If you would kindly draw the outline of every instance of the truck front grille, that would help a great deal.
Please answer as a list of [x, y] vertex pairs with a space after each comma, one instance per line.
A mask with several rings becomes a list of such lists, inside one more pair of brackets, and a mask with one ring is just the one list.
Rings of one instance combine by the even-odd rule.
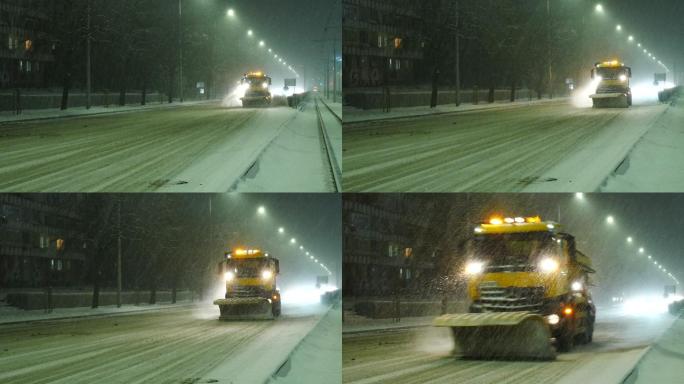
[[478, 303], [484, 311], [493, 312], [522, 311], [530, 311], [535, 312], [541, 310], [544, 296], [544, 287], [499, 287], [498, 285], [484, 282], [479, 287], [480, 298]]
[[235, 286], [228, 289], [227, 293], [227, 297], [250, 297], [265, 296], [266, 294], [265, 290], [261, 287], [255, 286]]

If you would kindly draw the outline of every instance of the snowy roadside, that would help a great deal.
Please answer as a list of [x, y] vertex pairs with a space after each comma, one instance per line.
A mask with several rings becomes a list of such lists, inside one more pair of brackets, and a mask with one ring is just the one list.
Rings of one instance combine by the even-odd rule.
[[321, 101], [326, 105], [339, 120], [342, 120], [343, 116], [343, 107], [341, 102], [334, 102], [331, 100], [324, 97], [320, 97]]
[[268, 131], [273, 131], [274, 137], [259, 153], [251, 157], [253, 161], [249, 162], [250, 167], [242, 167], [249, 170], [238, 175], [234, 175], [232, 180], [240, 180], [233, 185], [236, 192], [328, 192], [334, 190], [327, 166], [327, 160], [321, 150], [321, 142], [316, 114], [312, 102], [304, 102], [299, 110], [287, 109], [290, 119], [285, 121], [277, 131], [269, 127]]
[[634, 369], [632, 377], [634, 380], [629, 382], [640, 384], [657, 383], [673, 383], [680, 382], [684, 376], [684, 364], [681, 363], [684, 358], [684, 314], [680, 314], [673, 324], [649, 349], [642, 358]]
[[639, 140], [618, 169], [604, 180], [600, 192], [681, 192], [684, 188], [684, 170], [682, 166], [684, 162], [684, 101], [679, 100], [672, 106], [656, 121], [651, 129]]
[[[321, 305], [296, 307], [283, 304], [283, 317], [276, 320], [256, 338], [234, 350], [233, 356], [203, 375], [200, 382], [206, 382], [230, 384], [261, 384], [266, 382], [279, 370], [288, 359], [292, 352], [302, 341], [320, 322], [331, 308]], [[248, 369], [254, 367], [259, 369]], [[259, 363], [255, 367], [255, 362]]]
[[266, 383], [289, 384], [318, 384], [324, 377], [326, 383], [341, 383], [342, 361], [342, 351], [341, 332], [342, 328], [341, 317], [341, 309], [337, 307], [330, 310], [294, 350], [284, 365]]
[[102, 306], [94, 309], [89, 307], [67, 308], [57, 308], [48, 313], [43, 310], [24, 310], [8, 306], [0, 306], [0, 326], [5, 325], [35, 322], [38, 321], [48, 321], [89, 317], [110, 316], [139, 313], [194, 306], [195, 304], [189, 301], [179, 302], [175, 304], [163, 304], [151, 305], [147, 304], [133, 305], [123, 305], [119, 308], [115, 306]]
[[509, 101], [497, 101], [493, 103], [469, 104], [463, 104], [459, 106], [447, 105], [440, 105], [434, 108], [427, 106], [399, 108], [395, 108], [388, 112], [384, 112], [378, 109], [366, 110], [350, 107], [344, 107], [343, 111], [344, 121], [345, 124], [358, 123], [366, 123], [376, 121], [391, 120], [427, 116], [432, 116], [474, 111], [480, 111], [494, 109], [518, 108], [543, 104], [553, 104], [567, 102], [568, 98], [557, 98], [555, 99], [527, 100], [511, 102]]
[[149, 103], [145, 106], [136, 105], [118, 106], [114, 106], [108, 107], [98, 106], [87, 109], [84, 107], [76, 107], [65, 110], [55, 109], [25, 110], [19, 115], [6, 111], [0, 112], [0, 124], [5, 123], [45, 120], [60, 118], [67, 118], [92, 116], [121, 113], [138, 112], [170, 108], [176, 108], [199, 105], [216, 103], [220, 100], [204, 100], [202, 101], [195, 101], [180, 103], [159, 103], [157, 102]]

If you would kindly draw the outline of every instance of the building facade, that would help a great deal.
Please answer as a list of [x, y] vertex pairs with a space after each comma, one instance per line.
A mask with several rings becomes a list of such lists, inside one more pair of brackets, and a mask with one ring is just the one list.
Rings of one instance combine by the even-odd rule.
[[421, 35], [422, 20], [418, 12], [421, 2], [402, 0], [389, 1], [371, 0], [342, 0], [343, 10], [343, 85], [345, 89], [399, 85], [413, 82], [417, 76], [416, 72], [423, 57], [424, 42]]
[[448, 215], [433, 201], [391, 196], [356, 194], [345, 196], [343, 204], [343, 288], [345, 296], [386, 296], [398, 293], [407, 294], [429, 294], [442, 253], [440, 248], [442, 233], [433, 229], [442, 227]]
[[54, 66], [55, 58], [55, 43], [50, 33], [51, 22], [50, 17], [54, 4], [48, 0], [1, 0], [0, 5], [0, 88], [32, 88], [45, 86], [47, 72]]
[[86, 270], [85, 246], [82, 222], [77, 210], [81, 196], [74, 194], [65, 195], [45, 194], [0, 194], [0, 287], [17, 287], [21, 288], [76, 285], [83, 281]]

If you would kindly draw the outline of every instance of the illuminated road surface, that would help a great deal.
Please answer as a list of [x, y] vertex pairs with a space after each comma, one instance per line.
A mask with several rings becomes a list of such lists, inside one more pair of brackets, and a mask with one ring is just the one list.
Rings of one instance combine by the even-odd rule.
[[322, 307], [300, 308], [283, 307], [283, 317], [275, 321], [218, 322], [218, 309], [212, 305], [201, 306], [109, 317], [43, 322], [24, 325], [0, 326], [0, 382], [5, 384], [18, 383], [92, 383], [99, 382], [132, 384], [137, 383], [190, 383], [211, 381], [218, 383], [262, 383], [282, 365], [291, 351], [313, 327], [323, 312]]
[[631, 109], [606, 109], [578, 108], [566, 101], [559, 101], [451, 114], [351, 124], [345, 125], [344, 142], [344, 191], [416, 191], [473, 191], [477, 192], [554, 191], [559, 192], [596, 191], [611, 173], [615, 171], [635, 145], [663, 115], [668, 107], [654, 103], [637, 104]]
[[[282, 107], [259, 109], [225, 108], [218, 105], [204, 105], [187, 107], [160, 109], [141, 112], [18, 123], [0, 124], [0, 190], [6, 192], [93, 192], [97, 191], [116, 192], [143, 191], [172, 192], [225, 192], [236, 187], [240, 179], [253, 165], [271, 142], [288, 129], [296, 129], [298, 110]], [[308, 182], [324, 186], [327, 180], [316, 180]], [[273, 191], [266, 182], [262, 188], [267, 191]]]
[[426, 327], [345, 334], [343, 338], [343, 382], [352, 384], [389, 383], [477, 383], [481, 384], [498, 383], [595, 383], [609, 384], [621, 382], [647, 347], [657, 339], [673, 321], [674, 317], [666, 314], [647, 316], [633, 316], [624, 314], [621, 309], [603, 310], [599, 308], [593, 343], [577, 347], [570, 353], [560, 354], [555, 362], [513, 361], [491, 361], [461, 360], [451, 355], [453, 345], [450, 332], [447, 328]]

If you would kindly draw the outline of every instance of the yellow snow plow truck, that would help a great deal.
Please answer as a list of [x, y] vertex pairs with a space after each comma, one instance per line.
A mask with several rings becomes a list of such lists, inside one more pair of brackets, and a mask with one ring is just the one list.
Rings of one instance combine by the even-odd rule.
[[272, 83], [272, 79], [262, 72], [250, 72], [244, 75], [242, 82], [245, 88], [245, 92], [241, 100], [244, 108], [253, 107], [266, 107], [271, 105], [272, 101], [272, 95], [270, 91], [270, 87]]
[[221, 320], [259, 319], [273, 319], [279, 316], [281, 312], [281, 297], [276, 285], [276, 278], [279, 273], [279, 261], [268, 254], [258, 249], [251, 249], [237, 248], [225, 254], [225, 259], [218, 266], [219, 272], [225, 281], [226, 292], [224, 298], [215, 300], [214, 304], [219, 306]]
[[471, 303], [468, 314], [446, 314], [435, 319], [434, 326], [451, 327], [456, 344], [456, 351], [466, 358], [505, 359], [529, 359], [550, 360], [555, 359], [557, 351], [569, 351], [576, 343], [588, 343], [592, 341], [595, 318], [595, 308], [588, 290], [589, 275], [595, 272], [588, 257], [576, 249], [574, 236], [561, 232], [558, 223], [542, 221], [539, 217], [495, 218], [477, 227], [468, 243], [468, 256], [463, 272], [467, 279], [469, 296]]
[[598, 83], [596, 92], [590, 96], [593, 102], [593, 108], [612, 107], [618, 107], [627, 108], [632, 105], [632, 96], [629, 79], [631, 78], [631, 68], [624, 65], [616, 60], [596, 63], [591, 72], [591, 79]]

